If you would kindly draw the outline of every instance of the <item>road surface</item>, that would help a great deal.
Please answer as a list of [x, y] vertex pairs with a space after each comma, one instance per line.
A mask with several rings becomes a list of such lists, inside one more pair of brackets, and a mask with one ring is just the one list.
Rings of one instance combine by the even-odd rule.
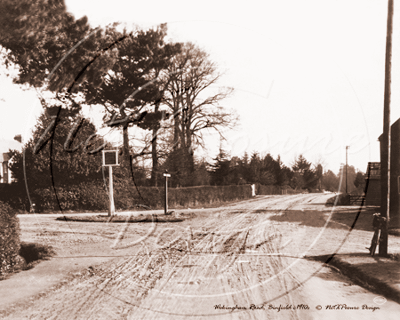
[[2, 316], [7, 319], [240, 319], [396, 319], [400, 311], [400, 305], [391, 301], [376, 303], [377, 295], [356, 285], [337, 271], [306, 257], [331, 253], [355, 252], [369, 243], [370, 233], [363, 230], [350, 231], [346, 224], [330, 219], [337, 208], [327, 207], [323, 203], [333, 195], [317, 194], [301, 194], [299, 195], [264, 196], [214, 209], [185, 210], [193, 213], [192, 218], [179, 223], [152, 224], [148, 223], [126, 225], [122, 224], [70, 223], [55, 221], [53, 216], [39, 215], [35, 217], [26, 215], [21, 216], [22, 236], [39, 239], [45, 237], [46, 241], [54, 245], [58, 254], [53, 260], [63, 258], [67, 264], [68, 256], [87, 258], [89, 252], [93, 256], [116, 256], [112, 259], [77, 272], [70, 280], [55, 287], [21, 306], [10, 308]]

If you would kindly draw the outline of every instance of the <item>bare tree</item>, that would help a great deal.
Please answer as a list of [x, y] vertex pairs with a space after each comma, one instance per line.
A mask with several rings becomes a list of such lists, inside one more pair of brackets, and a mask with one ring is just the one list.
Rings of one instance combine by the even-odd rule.
[[216, 64], [210, 61], [208, 54], [191, 43], [187, 43], [182, 46], [181, 52], [173, 57], [172, 62], [169, 67], [166, 81], [167, 85], [163, 101], [168, 106], [169, 110], [173, 115], [173, 132], [174, 144], [173, 149], [186, 167], [186, 173], [190, 173], [193, 169], [193, 152], [197, 146], [204, 147], [203, 134], [205, 130], [215, 130], [222, 136], [221, 128], [232, 127], [236, 124], [237, 117], [232, 114], [219, 105], [220, 102], [231, 94], [234, 89], [230, 88], [217, 87], [217, 82], [221, 77], [221, 73], [217, 72]]

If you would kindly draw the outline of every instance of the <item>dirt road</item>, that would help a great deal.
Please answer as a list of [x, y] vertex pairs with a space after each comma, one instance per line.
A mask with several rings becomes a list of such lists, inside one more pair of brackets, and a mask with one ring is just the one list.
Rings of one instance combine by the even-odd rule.
[[[69, 259], [103, 259], [101, 264], [95, 265], [96, 261], [84, 260], [92, 267], [79, 270], [67, 281], [21, 305], [10, 306], [0, 315], [6, 319], [234, 319], [360, 319], [395, 319], [400, 311], [400, 305], [390, 301], [377, 304], [376, 295], [354, 284], [338, 272], [305, 257], [325, 254], [355, 252], [369, 244], [372, 233], [359, 226], [350, 232], [348, 220], [342, 217], [356, 214], [352, 211], [324, 206], [325, 201], [333, 195], [315, 194], [302, 194], [283, 196], [264, 196], [217, 209], [191, 210], [193, 218], [177, 223], [153, 224], [149, 223], [131, 224], [68, 223], [54, 220], [51, 216], [36, 216], [36, 222], [28, 215], [21, 217], [22, 233], [26, 240], [44, 241], [54, 245], [58, 254], [53, 260], [68, 263]], [[400, 245], [398, 238], [390, 238], [391, 244]]]

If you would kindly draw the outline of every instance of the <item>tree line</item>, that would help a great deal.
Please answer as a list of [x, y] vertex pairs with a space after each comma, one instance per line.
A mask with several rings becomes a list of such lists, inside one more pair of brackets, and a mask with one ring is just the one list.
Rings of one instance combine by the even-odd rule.
[[[79, 151], [76, 134], [83, 131], [82, 123], [87, 122], [81, 112], [81, 104], [92, 106], [94, 111], [103, 113], [104, 127], [121, 133], [123, 144], [119, 146], [122, 175], [128, 178], [139, 160], [151, 159], [152, 166], [150, 184], [158, 186], [162, 177], [160, 166], [164, 162], [168, 163], [168, 168], [180, 177], [179, 184], [185, 186], [193, 184], [189, 178], [195, 173], [194, 152], [204, 146], [203, 135], [205, 131], [214, 130], [220, 133], [221, 129], [234, 126], [237, 120], [235, 113], [220, 106], [220, 101], [229, 96], [234, 90], [217, 85], [222, 74], [207, 53], [193, 43], [176, 43], [167, 39], [167, 24], [144, 30], [137, 27], [129, 30], [114, 24], [101, 28], [92, 28], [86, 16], [76, 20], [67, 10], [63, 0], [14, 1], [5, 0], [0, 3], [2, 15], [0, 26], [0, 50], [2, 63], [10, 70], [17, 70], [14, 80], [15, 84], [26, 85], [35, 88], [42, 94], [40, 100], [44, 111], [32, 140], [28, 141], [27, 148], [32, 147], [32, 156], [43, 157], [37, 153], [49, 151], [54, 144], [55, 151], [57, 143], [47, 143], [50, 138], [54, 139], [59, 131], [72, 136], [71, 147], [64, 148], [64, 156], [68, 159], [80, 156], [71, 155]], [[133, 128], [141, 131], [140, 138], [131, 134]], [[62, 149], [51, 154], [60, 158]], [[56, 160], [51, 163], [57, 166], [64, 162]], [[61, 108], [62, 112], [53, 112]], [[43, 144], [44, 148], [37, 146]]]
[[[209, 171], [211, 184], [220, 185], [256, 183], [263, 185], [270, 185], [295, 189], [307, 190], [311, 192], [320, 192], [324, 191], [337, 192], [345, 192], [345, 174], [346, 166], [342, 167], [337, 174], [330, 170], [324, 170], [323, 165], [319, 163], [312, 164], [302, 155], [297, 156], [289, 166], [282, 163], [279, 155], [275, 158], [269, 153], [262, 157], [258, 152], [253, 152], [251, 156], [246, 153], [241, 157], [229, 157], [226, 152], [220, 149], [218, 156], [214, 159], [214, 163], [210, 166], [211, 170]], [[363, 193], [365, 184], [365, 174], [360, 171], [356, 171], [353, 166], [348, 166], [347, 170], [348, 182], [348, 193]]]
[[[19, 1], [3, 0], [0, 4], [0, 58], [16, 84], [29, 86], [39, 91], [43, 112], [38, 121], [32, 137], [24, 146], [25, 154], [13, 150], [11, 170], [20, 184], [26, 179], [29, 185], [38, 188], [51, 184], [63, 185], [103, 179], [105, 169], [101, 167], [101, 149], [119, 147], [122, 167], [115, 170], [117, 179], [130, 179], [137, 185], [161, 186], [165, 170], [172, 174], [171, 186], [221, 185], [255, 183], [300, 189], [337, 191], [340, 183], [339, 176], [331, 171], [324, 172], [322, 164], [312, 164], [300, 154], [290, 166], [283, 165], [279, 156], [275, 159], [269, 154], [262, 156], [255, 152], [251, 156], [231, 157], [221, 149], [216, 158], [210, 163], [195, 156], [195, 151], [204, 147], [203, 135], [212, 129], [222, 137], [222, 129], [231, 128], [237, 123], [238, 119], [234, 112], [220, 106], [220, 102], [232, 94], [234, 89], [218, 86], [222, 74], [206, 52], [192, 43], [176, 43], [167, 39], [168, 29], [166, 23], [146, 30], [138, 28], [128, 30], [115, 24], [100, 28], [92, 28], [86, 16], [76, 20], [67, 10], [63, 0], [23, 0]], [[120, 133], [123, 141], [120, 146], [112, 145], [96, 132], [96, 128], [81, 112], [81, 105], [89, 105], [94, 110], [103, 114], [103, 126]], [[350, 190], [359, 188], [362, 184], [361, 174], [348, 167]]]
[[[76, 130], [74, 115], [77, 111], [69, 111], [62, 108], [59, 117], [59, 121], [51, 139], [48, 132], [41, 150], [35, 155], [35, 148], [41, 137], [46, 136], [45, 132], [51, 122], [51, 115], [61, 110], [56, 108], [50, 108], [38, 120], [33, 136], [25, 145], [25, 155], [21, 152], [13, 151], [10, 169], [19, 184], [24, 184], [25, 180], [32, 189], [46, 188], [52, 185], [59, 187], [71, 186], [77, 183], [92, 182], [102, 183], [107, 174], [102, 166], [101, 148], [112, 149], [111, 144], [98, 135], [95, 127], [89, 120], [85, 119], [80, 122], [80, 129]], [[167, 171], [171, 173], [170, 186], [174, 187], [216, 185], [216, 186], [250, 184], [257, 184], [317, 192], [327, 191], [336, 192], [346, 192], [345, 182], [346, 169], [344, 165], [337, 174], [330, 170], [324, 170], [323, 165], [319, 163], [313, 164], [302, 155], [297, 156], [289, 166], [285, 165], [277, 155], [276, 159], [269, 153], [264, 156], [255, 151], [249, 156], [247, 152], [242, 156], [230, 156], [221, 146], [218, 155], [210, 161], [197, 157], [193, 157], [193, 163], [192, 174], [188, 176], [184, 167], [185, 162], [175, 158], [179, 155], [173, 152], [169, 153], [159, 164], [156, 174], [160, 176]], [[132, 161], [131, 174], [137, 186], [154, 186], [153, 174], [155, 169], [137, 158]], [[365, 185], [365, 176], [363, 172], [355, 170], [354, 166], [347, 166], [347, 188], [349, 193], [362, 193]], [[115, 167], [114, 172], [116, 180], [126, 180], [126, 173], [124, 168]], [[66, 148], [70, 151], [75, 152], [66, 152]]]

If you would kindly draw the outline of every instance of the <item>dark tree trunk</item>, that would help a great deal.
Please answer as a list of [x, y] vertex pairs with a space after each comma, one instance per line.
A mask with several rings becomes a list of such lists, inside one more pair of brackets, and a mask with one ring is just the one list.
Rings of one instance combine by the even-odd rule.
[[[155, 122], [152, 131], [152, 166], [151, 181], [151, 185], [156, 186], [158, 186], [158, 165], [157, 144], [157, 135], [159, 128], [159, 122]], [[159, 110], [159, 104], [158, 102], [155, 106], [155, 111], [156, 115]]]
[[[127, 176], [129, 176], [130, 168], [130, 164], [129, 143], [128, 129], [128, 125], [127, 123], [123, 125], [123, 152], [122, 157], [121, 166], [124, 171], [126, 171]], [[123, 109], [121, 112], [121, 116], [124, 118], [128, 117], [127, 116]]]

